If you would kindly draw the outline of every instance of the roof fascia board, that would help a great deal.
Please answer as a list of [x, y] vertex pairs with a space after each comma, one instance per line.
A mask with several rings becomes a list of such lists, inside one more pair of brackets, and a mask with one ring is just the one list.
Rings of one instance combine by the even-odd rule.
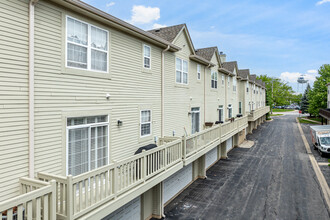
[[213, 67], [214, 66], [216, 65], [214, 64], [211, 62], [210, 62], [203, 58], [197, 55], [190, 55], [189, 57], [190, 59], [200, 63], [204, 65], [208, 65], [207, 66], [209, 65]]
[[50, 1], [59, 5], [67, 9], [69, 9], [78, 13], [84, 14], [84, 16], [87, 16], [111, 27], [141, 39], [154, 44], [161, 47], [166, 48], [170, 45], [170, 52], [176, 52], [182, 49], [181, 48], [161, 38], [136, 27], [121, 20], [102, 11], [82, 2], [74, 0], [50, 0]]
[[188, 40], [189, 46], [191, 50], [193, 55], [196, 55], [195, 52], [194, 46], [193, 46], [191, 38], [186, 26], [185, 24], [182, 28], [171, 43], [175, 45], [174, 42], [176, 42], [179, 37], [182, 33], [183, 32], [184, 32], [186, 36], [185, 36]]

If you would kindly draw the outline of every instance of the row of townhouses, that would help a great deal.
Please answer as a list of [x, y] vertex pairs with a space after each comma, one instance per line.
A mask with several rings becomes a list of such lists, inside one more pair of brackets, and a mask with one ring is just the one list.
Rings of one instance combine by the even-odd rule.
[[0, 5], [0, 150], [0, 218], [5, 219], [146, 219], [153, 217], [162, 218], [164, 206], [197, 178], [206, 178], [206, 170], [217, 161], [227, 157], [227, 152], [244, 141], [246, 135], [264, 121], [269, 108], [265, 103], [265, 84], [250, 73], [248, 69], [239, 69], [236, 61], [226, 62], [226, 56], [215, 47], [195, 49], [186, 24], [145, 31], [140, 29], [78, 0], [3, 0]]

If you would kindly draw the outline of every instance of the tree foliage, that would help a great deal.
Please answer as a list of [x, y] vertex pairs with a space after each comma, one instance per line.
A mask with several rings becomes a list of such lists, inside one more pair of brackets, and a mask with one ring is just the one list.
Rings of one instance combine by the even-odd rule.
[[307, 113], [308, 111], [309, 103], [308, 94], [311, 89], [310, 85], [308, 83], [305, 91], [301, 99], [301, 103], [300, 104], [301, 108], [300, 108], [303, 114]]
[[319, 109], [328, 107], [327, 106], [327, 86], [326, 86], [330, 81], [330, 65], [328, 64], [324, 64], [326, 65], [321, 66], [318, 72], [319, 75], [314, 83], [313, 89], [310, 90], [308, 94], [309, 104], [308, 111], [311, 115], [316, 116], [319, 114]]
[[294, 92], [291, 86], [277, 78], [266, 76], [268, 75], [261, 75], [256, 78], [263, 80], [265, 82], [266, 92], [266, 104], [270, 106], [288, 105], [294, 103], [299, 104], [302, 96], [301, 94], [298, 95], [294, 94]]

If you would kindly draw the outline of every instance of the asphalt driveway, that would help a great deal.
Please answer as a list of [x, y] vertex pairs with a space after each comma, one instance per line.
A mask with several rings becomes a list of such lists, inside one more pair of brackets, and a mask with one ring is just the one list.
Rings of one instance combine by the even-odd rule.
[[312, 167], [295, 121], [295, 115], [288, 115], [275, 118], [272, 122], [265, 122], [247, 138], [255, 141], [255, 145], [250, 149], [236, 148], [229, 153], [229, 159], [219, 161], [207, 171], [207, 179], [198, 179], [165, 207], [165, 219], [256, 219], [309, 219], [326, 220], [330, 219], [330, 213], [325, 202], [318, 182]]

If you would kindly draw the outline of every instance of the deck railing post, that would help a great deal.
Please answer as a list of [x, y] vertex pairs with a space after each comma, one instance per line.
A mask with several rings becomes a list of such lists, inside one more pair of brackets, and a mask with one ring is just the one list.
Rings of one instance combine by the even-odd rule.
[[144, 182], [146, 181], [147, 171], [147, 163], [146, 150], [143, 149], [142, 152], [143, 156], [142, 171], [142, 177]]
[[186, 138], [187, 137], [183, 136], [182, 141], [182, 157], [185, 161], [186, 157], [186, 153], [187, 149], [186, 150], [187, 147], [186, 142]]
[[70, 176], [67, 176], [67, 198], [66, 202], [67, 218], [69, 220], [73, 220], [73, 214], [74, 216], [73, 209], [73, 204], [74, 206], [73, 199], [73, 179], [72, 175], [68, 175]]
[[51, 189], [52, 193], [51, 194], [49, 208], [50, 206], [50, 219], [56, 219], [56, 196], [57, 198], [56, 189], [56, 182], [55, 180], [51, 180], [50, 183], [52, 190]]
[[115, 198], [117, 198], [118, 190], [118, 184], [119, 180], [117, 179], [119, 179], [118, 172], [118, 166], [116, 161], [114, 161], [114, 170], [113, 174], [112, 183], [113, 191]]

